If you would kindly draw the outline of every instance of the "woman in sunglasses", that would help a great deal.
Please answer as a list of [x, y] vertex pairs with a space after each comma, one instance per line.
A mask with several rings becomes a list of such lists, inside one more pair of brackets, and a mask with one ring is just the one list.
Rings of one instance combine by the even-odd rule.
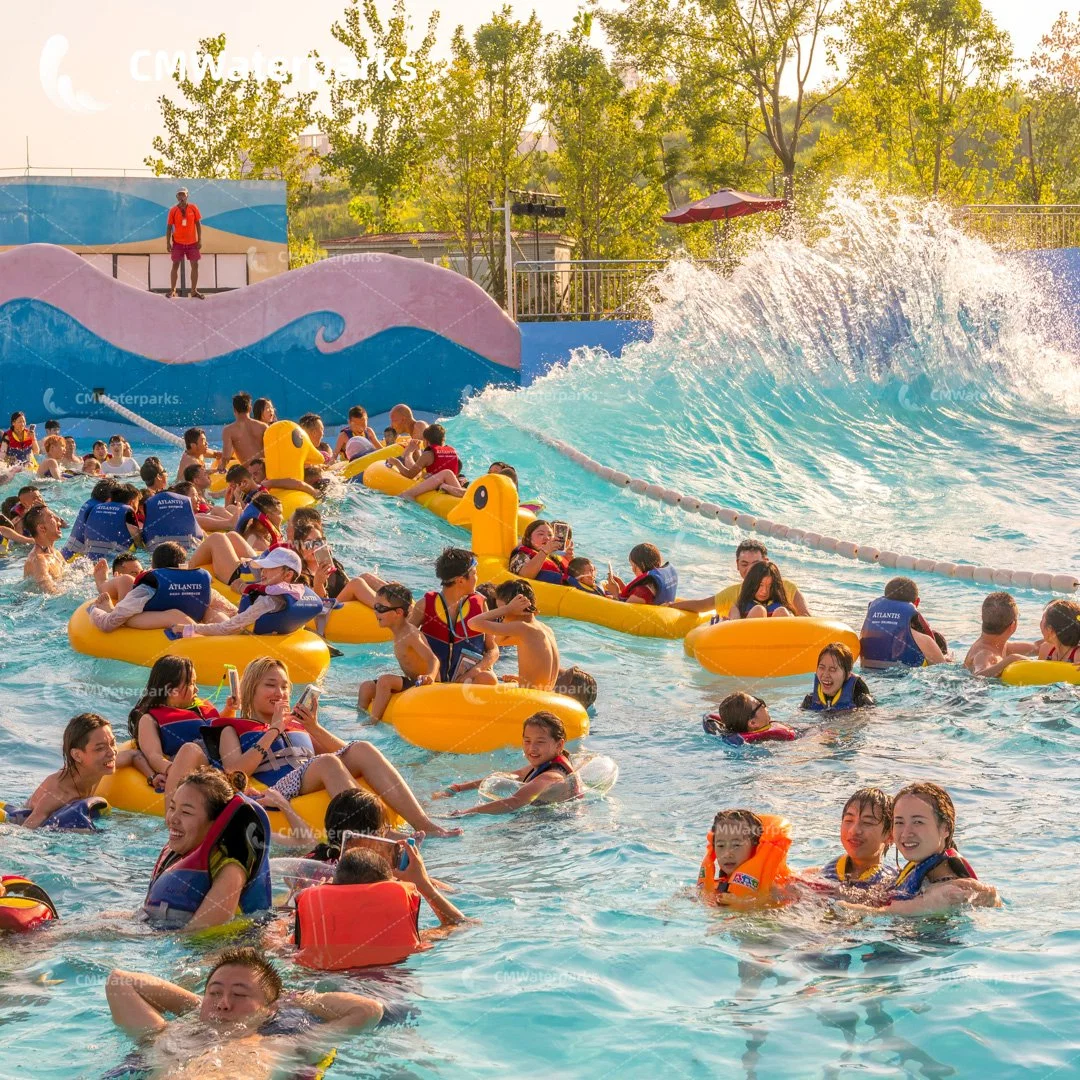
[[798, 738], [798, 731], [772, 720], [765, 702], [759, 698], [741, 691], [732, 693], [723, 699], [715, 711], [703, 717], [703, 728], [707, 733], [721, 736], [727, 742], [738, 745], [763, 741], [790, 741]]

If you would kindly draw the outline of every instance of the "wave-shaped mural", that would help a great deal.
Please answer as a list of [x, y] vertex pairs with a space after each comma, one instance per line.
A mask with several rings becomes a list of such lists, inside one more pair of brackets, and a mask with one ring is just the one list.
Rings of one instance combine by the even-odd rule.
[[0, 393], [6, 407], [85, 418], [110, 415], [92, 399], [99, 388], [158, 424], [219, 423], [231, 419], [230, 396], [240, 388], [274, 399], [282, 416], [313, 410], [335, 420], [358, 402], [375, 414], [404, 399], [418, 409], [444, 414], [456, 411], [464, 391], [495, 383], [517, 385], [520, 366], [520, 335], [516, 325], [474, 282], [452, 272], [398, 256], [360, 256], [328, 260], [201, 302], [153, 295], [109, 278], [69, 251], [47, 245], [30, 245], [0, 254]]

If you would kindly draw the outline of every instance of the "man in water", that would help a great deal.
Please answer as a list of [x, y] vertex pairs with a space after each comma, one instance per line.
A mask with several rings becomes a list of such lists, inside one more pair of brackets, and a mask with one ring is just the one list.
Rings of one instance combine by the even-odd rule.
[[[738, 600], [742, 581], [754, 564], [766, 560], [768, 556], [766, 544], [756, 539], [745, 539], [737, 546], [735, 555], [736, 567], [741, 581], [723, 589], [714, 596], [696, 600], [681, 600], [673, 602], [670, 606], [677, 609], [695, 612], [717, 611], [723, 619]], [[797, 616], [810, 616], [808, 607], [797, 585], [788, 579], [783, 579], [784, 588]]]
[[251, 395], [246, 392], [241, 392], [233, 396], [234, 422], [225, 426], [222, 431], [223, 445], [219, 468], [222, 472], [226, 470], [231, 458], [235, 457], [240, 464], [246, 465], [254, 458], [260, 457], [263, 452], [263, 438], [267, 427], [266, 423], [253, 419], [250, 415], [252, 402]]
[[411, 408], [404, 404], [397, 404], [391, 411], [389, 415], [390, 424], [396, 433], [398, 437], [405, 436], [414, 440], [421, 440], [427, 424], [414, 418]]
[[[112, 970], [106, 984], [106, 994], [114, 1022], [129, 1035], [144, 1042], [151, 1076], [180, 1080], [219, 1077], [270, 1078], [290, 1066], [309, 1065], [321, 1060], [343, 1035], [375, 1026], [382, 1018], [384, 1008], [377, 1000], [348, 992], [283, 994], [282, 981], [272, 964], [257, 950], [244, 946], [223, 951], [209, 974], [203, 997], [151, 974]], [[173, 1013], [178, 1019], [167, 1021], [164, 1014]]]
[[42, 503], [27, 510], [23, 520], [24, 533], [34, 541], [33, 551], [26, 558], [23, 576], [36, 582], [45, 593], [58, 594], [65, 569], [65, 561], [54, 545], [60, 536], [60, 524], [55, 514]]
[[964, 667], [974, 675], [982, 677], [998, 677], [1011, 663], [1024, 658], [1038, 655], [1038, 648], [1036, 644], [1025, 642], [1013, 642], [1009, 640], [1017, 630], [1018, 610], [1014, 599], [1008, 592], [993, 592], [984, 599], [981, 611], [981, 635], [971, 646], [964, 660]]

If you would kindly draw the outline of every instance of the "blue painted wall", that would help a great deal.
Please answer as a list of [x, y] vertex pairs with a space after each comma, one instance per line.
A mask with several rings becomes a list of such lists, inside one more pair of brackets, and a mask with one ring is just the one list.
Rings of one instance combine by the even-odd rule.
[[521, 383], [525, 385], [547, 372], [554, 364], [567, 361], [574, 349], [582, 347], [602, 348], [613, 356], [621, 356], [623, 348], [634, 341], [652, 339], [652, 323], [645, 321], [603, 321], [525, 322], [520, 324], [522, 340]]

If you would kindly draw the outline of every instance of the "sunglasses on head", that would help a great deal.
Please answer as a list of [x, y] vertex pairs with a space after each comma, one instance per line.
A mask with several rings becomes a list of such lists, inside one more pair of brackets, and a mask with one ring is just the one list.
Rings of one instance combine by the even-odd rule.
[[384, 614], [394, 610], [403, 611], [403, 612], [407, 610], [406, 608], [399, 605], [384, 605], [376, 602], [373, 606], [374, 611], [379, 614]]
[[751, 714], [751, 718], [756, 715], [756, 713], [762, 709], [767, 707], [767, 703], [762, 699], [757, 697], [752, 698], [755, 704], [754, 708]]

